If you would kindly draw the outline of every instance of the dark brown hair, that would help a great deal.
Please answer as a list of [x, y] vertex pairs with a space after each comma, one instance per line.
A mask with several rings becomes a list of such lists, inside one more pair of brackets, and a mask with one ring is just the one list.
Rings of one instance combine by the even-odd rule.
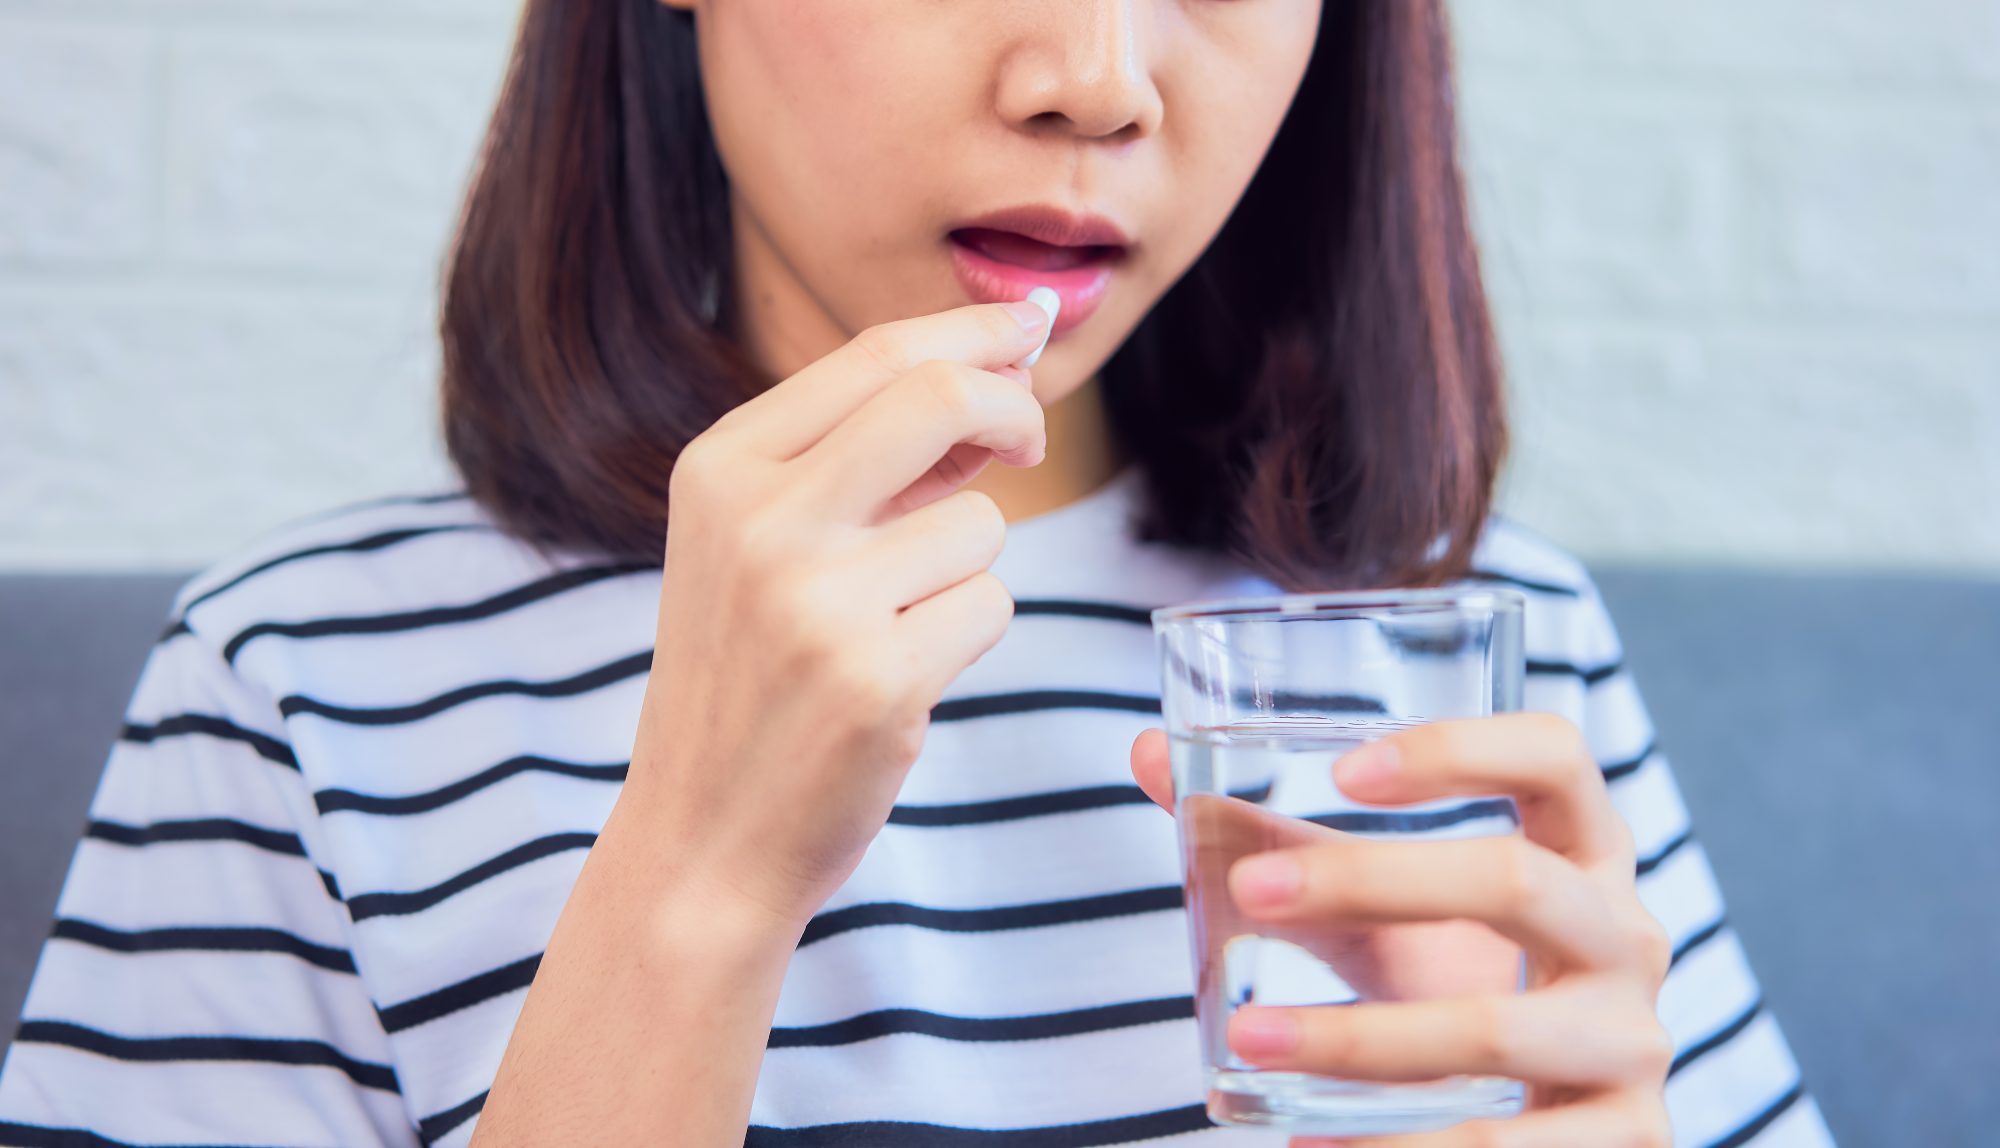
[[[1294, 103], [1241, 202], [1209, 248], [1160, 300], [1100, 372], [1112, 434], [1145, 474], [1144, 538], [1231, 554], [1287, 589], [1433, 584], [1463, 575], [1487, 515], [1507, 437], [1498, 364], [1457, 162], [1449, 31], [1440, 0], [1344, 0], [1326, 3], [1313, 55]], [[772, 383], [735, 341], [727, 181], [708, 130], [690, 14], [652, 0], [528, 0], [506, 79], [448, 259], [441, 313], [444, 439], [470, 491], [511, 530], [532, 541], [657, 562], [663, 552], [669, 472], [682, 446], [727, 410]]]

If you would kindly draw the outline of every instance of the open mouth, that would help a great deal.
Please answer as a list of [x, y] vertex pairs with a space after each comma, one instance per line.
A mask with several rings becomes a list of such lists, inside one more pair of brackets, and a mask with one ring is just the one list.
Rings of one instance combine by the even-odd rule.
[[1017, 233], [996, 229], [975, 227], [957, 229], [948, 234], [952, 241], [997, 262], [1036, 271], [1059, 271], [1074, 270], [1115, 261], [1125, 248], [1114, 245], [1062, 245], [1047, 243]]

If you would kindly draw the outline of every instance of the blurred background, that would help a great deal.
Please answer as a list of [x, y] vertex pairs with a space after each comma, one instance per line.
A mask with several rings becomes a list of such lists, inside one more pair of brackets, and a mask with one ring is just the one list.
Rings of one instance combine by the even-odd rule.
[[[2000, 677], [2000, 0], [1457, 0], [1464, 153], [1515, 406], [1518, 438], [1501, 505], [1597, 570], [1753, 959], [1833, 1129], [1846, 1144], [1990, 1144], [1999, 1126], [2000, 1006], [1986, 980], [2000, 962], [2000, 915], [1978, 878], [2000, 872], [2000, 701], [1990, 683]], [[0, 698], [1, 839], [46, 838], [35, 861], [0, 865], [0, 946], [37, 941], [122, 700], [177, 581], [287, 519], [374, 494], [450, 486], [432, 426], [437, 262], [503, 63], [516, 5], [497, 0], [0, 0]], [[0, 960], [0, 1011], [11, 1015], [27, 973]], [[81, 715], [53, 734], [24, 724], [50, 712]]]

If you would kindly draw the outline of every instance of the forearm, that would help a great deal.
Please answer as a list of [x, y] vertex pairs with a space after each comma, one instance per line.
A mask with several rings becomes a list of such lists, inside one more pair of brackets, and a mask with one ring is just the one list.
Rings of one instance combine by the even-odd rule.
[[804, 921], [784, 921], [662, 864], [659, 829], [621, 801], [589, 856], [551, 938], [476, 1129], [476, 1148], [550, 1143], [657, 1144], [740, 1147], [780, 984]]

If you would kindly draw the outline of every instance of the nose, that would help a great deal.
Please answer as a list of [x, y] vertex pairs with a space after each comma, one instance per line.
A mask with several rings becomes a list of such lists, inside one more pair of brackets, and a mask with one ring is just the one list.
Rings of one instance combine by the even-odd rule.
[[1073, 134], [1087, 138], [1139, 139], [1156, 131], [1163, 111], [1161, 96], [1152, 74], [1153, 0], [1046, 0], [1028, 6], [1033, 29], [1015, 47], [999, 85], [1000, 112], [1012, 123], [1027, 125], [1057, 124]]

